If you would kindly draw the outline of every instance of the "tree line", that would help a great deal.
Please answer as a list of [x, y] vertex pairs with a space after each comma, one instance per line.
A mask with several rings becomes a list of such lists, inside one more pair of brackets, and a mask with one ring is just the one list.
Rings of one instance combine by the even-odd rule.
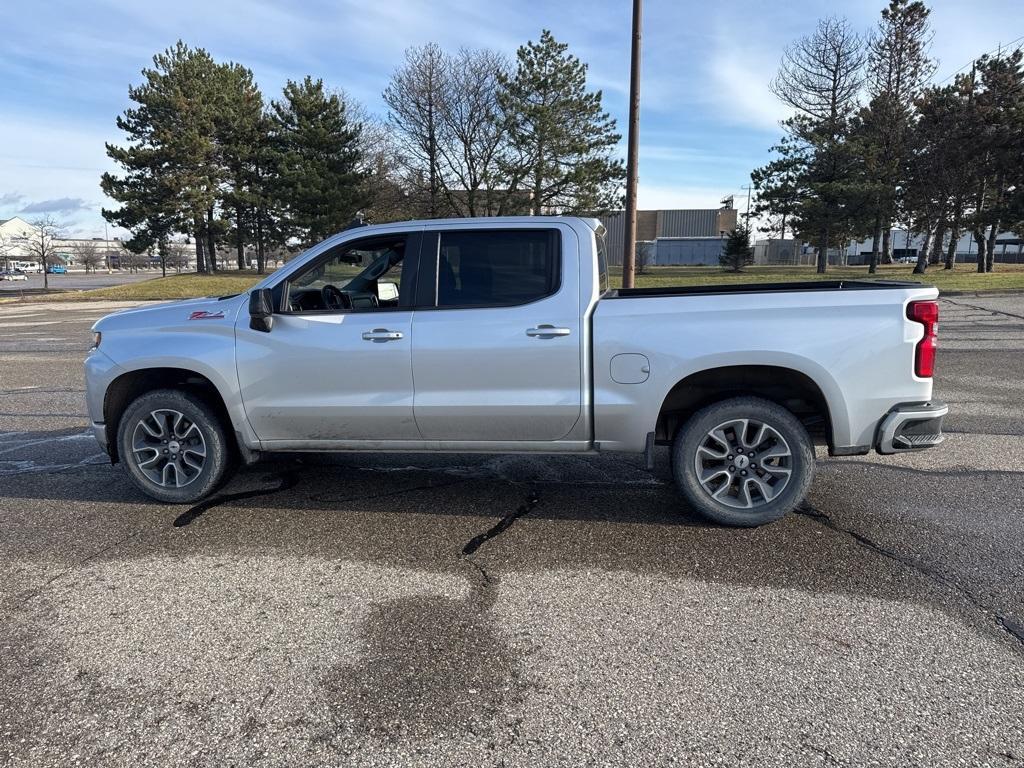
[[817, 272], [826, 272], [828, 248], [870, 237], [873, 242], [868, 271], [875, 272], [879, 263], [892, 261], [891, 228], [898, 223], [925, 239], [914, 272], [923, 273], [929, 264], [945, 263], [946, 270], [955, 266], [957, 240], [969, 232], [978, 250], [977, 271], [992, 271], [996, 238], [1000, 232], [1024, 227], [1024, 69], [1020, 50], [985, 55], [947, 81], [931, 83], [937, 65], [930, 55], [929, 9], [920, 0], [891, 0], [873, 31], [862, 35], [841, 18], [820, 19], [814, 32], [785, 49], [772, 90], [794, 113], [782, 123], [784, 133], [770, 162], [751, 173], [758, 200], [753, 212], [768, 223], [762, 229], [785, 237], [787, 231], [817, 247]]
[[193, 243], [198, 271], [217, 271], [230, 262], [243, 269], [247, 252], [255, 252], [258, 271], [262, 272], [270, 255], [309, 246], [350, 225], [359, 215], [376, 222], [428, 217], [593, 212], [617, 206], [624, 169], [613, 153], [619, 139], [615, 121], [602, 107], [602, 92], [586, 88], [587, 66], [544, 29], [539, 39], [520, 46], [513, 61], [496, 51], [465, 49], [448, 53], [434, 43], [409, 49], [383, 93], [387, 116], [375, 117], [344, 93], [311, 76], [286, 83], [279, 97], [266, 101], [249, 69], [235, 62], [217, 62], [208, 52], [180, 43], [154, 57], [152, 66], [142, 70], [142, 82], [128, 89], [133, 105], [116, 119], [128, 142], [106, 147], [120, 171], [102, 175], [101, 189], [120, 205], [103, 211], [104, 218], [132, 233], [124, 245], [135, 253], [155, 253], [164, 265], [177, 257], [182, 237]]

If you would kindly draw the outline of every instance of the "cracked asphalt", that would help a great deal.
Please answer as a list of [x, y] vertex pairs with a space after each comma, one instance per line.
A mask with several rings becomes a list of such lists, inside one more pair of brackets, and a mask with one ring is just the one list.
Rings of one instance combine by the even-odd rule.
[[909, 456], [822, 459], [808, 503], [796, 514], [760, 530], [732, 530], [705, 525], [673, 493], [664, 451], [652, 476], [637, 457], [340, 456], [274, 459], [246, 469], [212, 501], [192, 508], [160, 506], [140, 495], [86, 434], [81, 369], [90, 323], [113, 307], [93, 304], [0, 304], [0, 765], [521, 766], [637, 765], [750, 766], [1024, 766], [1024, 295], [943, 300], [936, 395], [950, 402], [949, 438], [941, 448]]

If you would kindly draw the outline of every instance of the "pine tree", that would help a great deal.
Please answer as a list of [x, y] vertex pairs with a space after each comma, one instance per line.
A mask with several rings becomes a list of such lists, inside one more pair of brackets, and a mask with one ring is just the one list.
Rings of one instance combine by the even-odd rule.
[[889, 6], [883, 10], [876, 34], [871, 41], [868, 58], [866, 83], [870, 98], [869, 105], [862, 115], [863, 133], [870, 151], [865, 155], [869, 174], [875, 179], [873, 243], [869, 271], [874, 273], [878, 261], [880, 240], [884, 259], [889, 259], [889, 234], [893, 220], [898, 216], [904, 180], [901, 175], [907, 150], [907, 142], [915, 114], [915, 102], [936, 66], [928, 54], [931, 38], [928, 20], [930, 10], [919, 0], [890, 0]]
[[731, 272], [741, 272], [743, 268], [753, 262], [752, 250], [750, 240], [750, 233], [746, 226], [741, 224], [729, 232], [722, 253], [719, 258], [721, 266]]
[[276, 196], [282, 206], [283, 232], [303, 245], [313, 244], [345, 228], [365, 204], [364, 174], [360, 171], [359, 134], [361, 125], [350, 122], [343, 99], [338, 94], [326, 94], [322, 80], [307, 77], [300, 83], [288, 81], [281, 101], [274, 101], [271, 106], [273, 144], [276, 154]]
[[215, 233], [212, 228], [213, 214], [221, 181], [215, 141], [220, 73], [216, 64], [205, 50], [190, 48], [180, 41], [175, 46], [154, 57], [154, 66], [143, 70], [144, 83], [129, 88], [129, 98], [138, 105], [128, 108], [117, 120], [117, 127], [127, 134], [128, 144], [123, 147], [107, 144], [107, 155], [125, 170], [121, 176], [105, 172], [100, 183], [103, 191], [122, 205], [119, 209], [102, 211], [106, 220], [132, 230], [139, 242], [156, 243], [171, 229], [190, 232], [196, 239], [198, 270], [216, 269]]
[[[907, 217], [918, 223], [917, 229], [929, 235], [935, 230], [932, 255], [937, 263], [941, 254], [943, 236], [948, 232], [951, 239], [945, 259], [946, 269], [952, 269], [955, 263], [956, 245], [961, 235], [971, 168], [972, 147], [980, 126], [976, 125], [972, 114], [969, 76], [960, 75], [950, 86], [927, 88], [917, 102], [918, 118], [908, 133], [903, 174], [905, 185], [902, 196]], [[914, 272], [924, 274], [929, 262], [929, 256], [923, 248]]]
[[975, 94], [975, 76], [971, 78], [971, 104], [973, 119], [978, 128], [972, 139], [973, 156], [970, 163], [972, 184], [971, 196], [974, 209], [967, 218], [971, 232], [978, 247], [978, 271], [991, 272], [994, 268], [995, 243], [1000, 231], [1016, 217], [1012, 207], [1024, 182], [1024, 52], [1016, 50], [1003, 56], [983, 57], [977, 62], [977, 77], [979, 88]]
[[501, 117], [518, 158], [504, 169], [510, 189], [523, 188], [531, 194], [531, 205], [535, 215], [556, 211], [564, 213], [607, 210], [617, 205], [624, 169], [621, 161], [612, 158], [611, 153], [620, 139], [615, 122], [602, 107], [601, 91], [588, 92], [586, 86], [587, 65], [569, 53], [567, 44], [556, 41], [550, 31], [544, 29], [539, 42], [530, 42], [518, 49], [516, 71], [510, 75], [499, 74]]
[[221, 65], [220, 95], [222, 107], [218, 112], [216, 127], [218, 161], [223, 168], [225, 183], [219, 198], [229, 240], [235, 248], [238, 269], [245, 267], [245, 246], [257, 240], [257, 218], [264, 177], [259, 171], [259, 156], [269, 130], [269, 125], [265, 118], [263, 99], [250, 70], [238, 64]]
[[801, 201], [807, 193], [805, 186], [807, 165], [809, 159], [807, 148], [790, 136], [786, 136], [771, 150], [779, 156], [764, 166], [754, 170], [751, 175], [751, 182], [757, 193], [752, 212], [755, 217], [768, 220], [760, 231], [770, 234], [777, 232], [780, 238], [785, 239], [787, 231], [792, 229], [797, 218]]

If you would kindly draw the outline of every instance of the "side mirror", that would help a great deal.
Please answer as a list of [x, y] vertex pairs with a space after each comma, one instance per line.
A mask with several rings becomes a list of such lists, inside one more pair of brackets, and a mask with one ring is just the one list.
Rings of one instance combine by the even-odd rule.
[[259, 289], [251, 291], [249, 298], [250, 329], [269, 333], [273, 324], [273, 301], [271, 289]]
[[399, 288], [394, 282], [386, 281], [382, 281], [378, 283], [378, 299], [382, 301], [394, 301], [399, 299]]

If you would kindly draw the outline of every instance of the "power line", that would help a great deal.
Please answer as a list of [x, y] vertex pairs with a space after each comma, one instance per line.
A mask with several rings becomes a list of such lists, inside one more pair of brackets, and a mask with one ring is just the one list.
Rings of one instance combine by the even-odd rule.
[[993, 53], [1001, 53], [1004, 48], [1008, 50], [1017, 43], [1024, 42], [1024, 35], [1006, 44], [1000, 44], [995, 48], [976, 57], [966, 64], [962, 66], [943, 79], [936, 82], [935, 85], [940, 85], [955, 77], [955, 76], [973, 65], [981, 58], [989, 55]]

